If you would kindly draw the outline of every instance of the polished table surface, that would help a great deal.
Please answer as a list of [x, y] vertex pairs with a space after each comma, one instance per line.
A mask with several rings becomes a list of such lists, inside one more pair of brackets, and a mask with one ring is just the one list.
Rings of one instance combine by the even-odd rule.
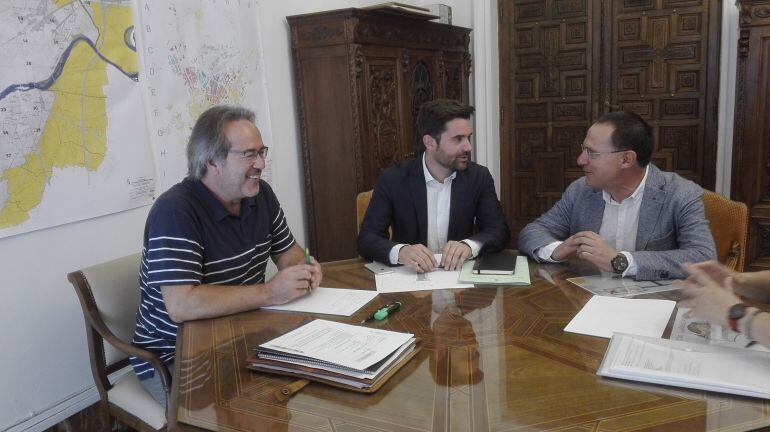
[[[564, 279], [581, 272], [570, 265], [538, 265], [530, 261], [531, 287], [491, 287], [383, 294], [350, 317], [327, 316], [271, 311], [253, 311], [215, 319], [184, 323], [178, 341], [172, 405], [182, 430], [262, 431], [305, 430], [332, 431], [534, 431], [538, 430], [581, 431], [672, 431], [751, 430], [770, 425], [770, 401], [603, 378], [595, 374], [607, 346], [607, 339], [563, 332], [563, 328], [592, 295]], [[246, 370], [245, 359], [254, 347], [317, 317], [357, 324], [381, 305], [396, 300], [404, 302], [400, 311], [383, 321], [370, 324], [385, 329], [413, 333], [422, 340], [422, 350], [375, 394], [366, 395], [312, 383], [283, 402], [274, 393], [294, 380]], [[323, 286], [374, 289], [374, 276], [362, 267], [362, 260], [350, 260], [324, 264]]]

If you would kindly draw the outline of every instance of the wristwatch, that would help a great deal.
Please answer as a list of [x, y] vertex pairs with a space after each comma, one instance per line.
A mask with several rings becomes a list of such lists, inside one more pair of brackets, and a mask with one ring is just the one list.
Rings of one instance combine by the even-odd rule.
[[617, 274], [621, 274], [627, 269], [629, 264], [627, 258], [624, 254], [620, 253], [611, 260], [611, 265], [613, 272]]
[[738, 321], [745, 316], [746, 312], [747, 304], [739, 303], [732, 306], [728, 309], [728, 323], [731, 330], [735, 332], [739, 332], [738, 325]]

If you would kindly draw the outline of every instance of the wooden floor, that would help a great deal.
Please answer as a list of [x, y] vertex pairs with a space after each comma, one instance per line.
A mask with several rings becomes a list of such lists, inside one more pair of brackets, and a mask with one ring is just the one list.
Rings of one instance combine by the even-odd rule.
[[114, 420], [111, 427], [105, 427], [99, 415], [98, 404], [94, 404], [66, 419], [47, 429], [42, 432], [101, 432], [105, 431], [120, 432], [133, 432], [133, 429]]

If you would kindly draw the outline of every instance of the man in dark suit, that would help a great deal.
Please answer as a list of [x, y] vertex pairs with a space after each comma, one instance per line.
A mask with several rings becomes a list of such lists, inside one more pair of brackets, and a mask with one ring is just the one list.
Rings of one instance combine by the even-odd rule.
[[[421, 105], [416, 126], [424, 147], [424, 152], [418, 157], [382, 172], [377, 182], [358, 237], [358, 252], [363, 257], [392, 265], [403, 264], [420, 273], [428, 272], [440, 267], [450, 270], [458, 270], [465, 261], [483, 253], [499, 251], [508, 243], [510, 233], [495, 192], [493, 180], [487, 168], [470, 161], [472, 126], [470, 118], [475, 108], [452, 100], [432, 100]], [[434, 252], [443, 254], [439, 263], [434, 257]], [[388, 227], [392, 228], [392, 240], [388, 236]]]

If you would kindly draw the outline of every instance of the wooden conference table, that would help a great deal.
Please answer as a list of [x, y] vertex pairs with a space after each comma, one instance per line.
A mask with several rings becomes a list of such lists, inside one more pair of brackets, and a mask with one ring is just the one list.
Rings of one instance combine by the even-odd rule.
[[[178, 339], [175, 376], [171, 403], [179, 424], [170, 426], [172, 430], [267, 431], [447, 431], [537, 431], [541, 430], [580, 431], [673, 431], [752, 430], [770, 425], [770, 401], [609, 379], [594, 375], [609, 342], [605, 339], [563, 332], [563, 328], [592, 295], [564, 279], [582, 272], [568, 265], [540, 265], [530, 262], [531, 287], [494, 287], [383, 294], [350, 317], [321, 317], [356, 324], [382, 304], [397, 300], [405, 304], [400, 311], [383, 321], [372, 324], [388, 330], [412, 332], [422, 339], [422, 350], [375, 394], [366, 395], [313, 383], [281, 402], [275, 392], [292, 383], [293, 379], [248, 371], [244, 361], [251, 349], [312, 319], [313, 315], [271, 311], [253, 311], [220, 318], [184, 323]], [[359, 259], [324, 264], [323, 286], [374, 289], [374, 279]]]

